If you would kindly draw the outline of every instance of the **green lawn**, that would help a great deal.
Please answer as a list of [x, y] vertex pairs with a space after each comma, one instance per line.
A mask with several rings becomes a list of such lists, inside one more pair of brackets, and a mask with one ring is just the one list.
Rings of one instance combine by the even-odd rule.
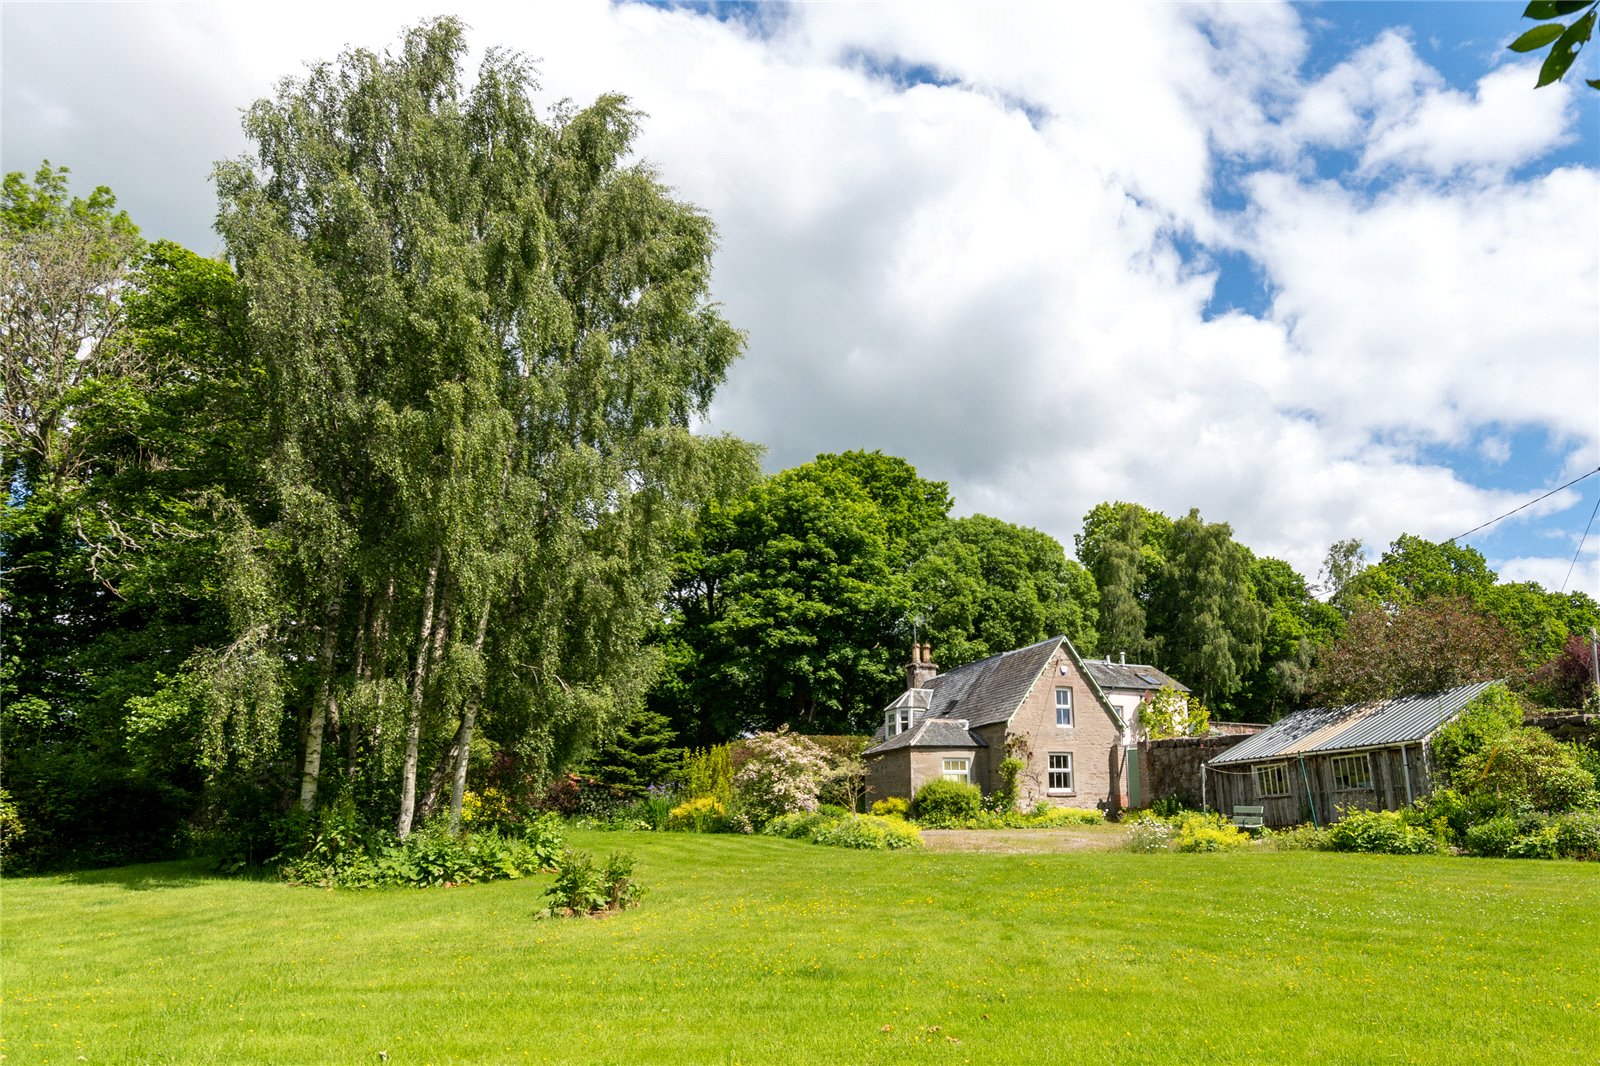
[[640, 909], [602, 920], [532, 921], [546, 878], [454, 889], [333, 892], [214, 878], [197, 862], [3, 882], [0, 892], [4, 990], [0, 1023], [5, 1063], [379, 1063], [507, 1062], [780, 1062], [1190, 1063], [1595, 1062], [1600, 1055], [1600, 867], [1590, 864], [1256, 852], [1230, 855], [859, 853], [767, 838], [577, 833], [573, 842], [601, 853], [619, 847], [636, 852], [649, 893]]

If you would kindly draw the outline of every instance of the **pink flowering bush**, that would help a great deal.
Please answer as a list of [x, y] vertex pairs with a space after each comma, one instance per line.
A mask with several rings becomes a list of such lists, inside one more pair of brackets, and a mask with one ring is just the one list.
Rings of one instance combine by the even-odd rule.
[[743, 743], [747, 757], [733, 778], [739, 805], [758, 825], [784, 814], [816, 811], [819, 805], [818, 794], [833, 768], [833, 762], [822, 748], [805, 737], [791, 732], [785, 727], [776, 732], [758, 734]]

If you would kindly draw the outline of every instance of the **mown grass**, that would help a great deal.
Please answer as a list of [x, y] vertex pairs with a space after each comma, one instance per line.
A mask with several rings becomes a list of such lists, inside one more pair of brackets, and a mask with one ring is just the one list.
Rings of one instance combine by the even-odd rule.
[[634, 851], [649, 894], [641, 908], [601, 920], [532, 921], [547, 877], [448, 890], [323, 891], [211, 877], [199, 862], [3, 882], [0, 892], [4, 988], [0, 1019], [5, 1063], [378, 1063], [533, 1062], [615, 1063], [1170, 1062], [1586, 1062], [1600, 1054], [1600, 867], [1589, 864], [1291, 853], [1192, 855], [1107, 852], [1025, 855], [849, 852], [776, 839], [637, 834], [573, 834], [580, 847]]

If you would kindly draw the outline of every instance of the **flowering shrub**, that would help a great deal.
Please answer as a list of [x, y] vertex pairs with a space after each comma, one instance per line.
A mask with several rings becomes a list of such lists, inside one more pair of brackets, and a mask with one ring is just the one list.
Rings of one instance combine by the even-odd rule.
[[923, 846], [919, 829], [902, 819], [869, 815], [850, 815], [819, 828], [813, 832], [812, 838], [815, 843], [831, 846], [872, 850], [896, 850]]
[[1141, 812], [1128, 821], [1128, 835], [1126, 843], [1128, 850], [1136, 852], [1147, 852], [1164, 851], [1170, 847], [1175, 830], [1173, 824], [1148, 812]]
[[1219, 814], [1204, 814], [1191, 812], [1180, 816], [1176, 824], [1177, 850], [1185, 852], [1212, 852], [1238, 849], [1249, 846], [1251, 838]]
[[713, 796], [704, 796], [684, 802], [670, 810], [664, 827], [669, 830], [709, 833], [723, 831], [727, 825], [727, 813], [722, 803]]
[[715, 797], [725, 808], [733, 806], [733, 773], [731, 761], [731, 745], [724, 744], [701, 750], [685, 750], [680, 778], [684, 795], [690, 798]]
[[872, 804], [870, 813], [879, 816], [891, 816], [905, 818], [909, 816], [910, 810], [910, 801], [902, 797], [887, 797]]
[[786, 813], [815, 811], [818, 806], [818, 792], [832, 769], [829, 758], [821, 748], [804, 737], [790, 732], [785, 727], [774, 733], [761, 733], [745, 741], [746, 760], [734, 775], [733, 782], [743, 809], [759, 824]]
[[1557, 851], [1560, 857], [1593, 861], [1600, 860], [1600, 811], [1577, 811], [1565, 814], [1556, 819], [1554, 825]]

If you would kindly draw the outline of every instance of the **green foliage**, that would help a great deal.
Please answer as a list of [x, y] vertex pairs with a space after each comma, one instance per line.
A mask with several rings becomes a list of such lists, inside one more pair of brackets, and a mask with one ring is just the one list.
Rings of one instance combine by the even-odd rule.
[[538, 917], [572, 917], [619, 912], [637, 904], [644, 891], [634, 878], [635, 858], [619, 853], [611, 854], [603, 865], [597, 866], [591, 854], [567, 849], [558, 859], [555, 866], [556, 878], [544, 895], [550, 901]]
[[1468, 703], [1456, 718], [1437, 731], [1431, 743], [1431, 752], [1440, 773], [1448, 781], [1456, 780], [1463, 761], [1470, 755], [1501, 742], [1521, 725], [1524, 717], [1522, 705], [1504, 685], [1494, 685]]
[[1165, 685], [1141, 704], [1138, 711], [1140, 724], [1145, 735], [1151, 740], [1187, 736], [1203, 736], [1210, 730], [1210, 713], [1196, 696], [1184, 693], [1170, 685]]
[[1205, 523], [1196, 509], [1173, 523], [1167, 546], [1168, 560], [1152, 598], [1153, 613], [1159, 617], [1162, 634], [1162, 661], [1209, 705], [1227, 706], [1247, 675], [1260, 661], [1266, 616], [1249, 579], [1253, 558], [1248, 549], [1232, 540], [1232, 528], [1225, 523]]
[[1560, 857], [1590, 861], [1600, 861], [1600, 811], [1584, 810], [1565, 813], [1553, 820], [1556, 850]]
[[1510, 815], [1499, 815], [1468, 827], [1463, 838], [1464, 847], [1468, 854], [1486, 857], [1505, 857], [1519, 836], [1517, 819]]
[[870, 813], [877, 816], [889, 816], [905, 818], [909, 818], [911, 807], [910, 801], [903, 797], [891, 796], [874, 802], [871, 807]]
[[1450, 778], [1457, 786], [1472, 792], [1497, 796], [1512, 804], [1548, 812], [1559, 812], [1596, 804], [1594, 775], [1580, 765], [1569, 745], [1562, 744], [1543, 731], [1532, 727], [1522, 727], [1510, 731], [1479, 749], [1464, 756]]
[[1184, 852], [1211, 852], [1235, 850], [1249, 846], [1252, 838], [1219, 814], [1188, 812], [1179, 817], [1176, 824], [1175, 843], [1178, 850]]
[[[1561, 79], [1572, 65], [1579, 52], [1591, 39], [1596, 20], [1596, 0], [1532, 0], [1524, 10], [1523, 17], [1543, 23], [1518, 36], [1507, 48], [1515, 52], [1534, 52], [1548, 47], [1549, 51], [1541, 66], [1535, 87], [1539, 88]], [[1551, 21], [1579, 12], [1585, 12], [1570, 23]], [[1585, 79], [1592, 89], [1600, 89], [1600, 79]]]
[[989, 799], [991, 809], [1002, 812], [1015, 810], [1018, 802], [1021, 775], [1026, 767], [1025, 760], [1013, 756], [1009, 756], [1000, 762], [997, 768], [998, 784]]
[[939, 779], [927, 782], [918, 789], [913, 799], [912, 808], [915, 818], [924, 825], [935, 826], [972, 819], [980, 813], [982, 801], [981, 789], [969, 783]]
[[1326, 845], [1333, 851], [1397, 854], [1438, 854], [1444, 845], [1437, 835], [1407, 822], [1399, 812], [1341, 809], [1339, 818], [1326, 829]]
[[947, 669], [1058, 635], [1065, 635], [1084, 651], [1097, 645], [1098, 594], [1093, 577], [1081, 564], [1068, 559], [1061, 544], [1046, 534], [983, 515], [942, 521], [929, 527], [918, 540], [909, 574], [921, 638], [931, 643], [942, 666]]
[[10, 857], [14, 854], [18, 843], [26, 836], [26, 827], [18, 809], [8, 793], [0, 787], [0, 870], [6, 869], [9, 864]]
[[1276, 851], [1332, 850], [1327, 829], [1305, 824], [1277, 831], [1263, 829], [1261, 839], [1267, 848]]
[[818, 828], [812, 832], [812, 842], [828, 846], [868, 850], [896, 850], [922, 847], [920, 829], [902, 819], [869, 815], [848, 815]]
[[729, 745], [723, 744], [704, 749], [684, 750], [679, 778], [684, 794], [690, 798], [713, 797], [726, 807], [733, 803], [733, 774]]
[[679, 771], [684, 761], [684, 751], [673, 746], [676, 735], [665, 715], [642, 708], [634, 717], [622, 726], [619, 732], [585, 761], [586, 772], [624, 797], [639, 797], [651, 786], [667, 782]]
[[728, 813], [722, 802], [713, 796], [703, 796], [686, 801], [670, 810], [664, 826], [667, 830], [705, 833], [724, 832], [728, 827]]
[[279, 857], [278, 874], [286, 883], [322, 887], [363, 888], [405, 886], [421, 888], [468, 884], [527, 876], [552, 867], [561, 848], [560, 820], [540, 819], [521, 836], [504, 834], [493, 829], [471, 834], [451, 835], [443, 821], [431, 822], [401, 841], [387, 831], [366, 825], [352, 804], [345, 801], [309, 816], [297, 810], [290, 815], [290, 823], [304, 827], [293, 854]]

